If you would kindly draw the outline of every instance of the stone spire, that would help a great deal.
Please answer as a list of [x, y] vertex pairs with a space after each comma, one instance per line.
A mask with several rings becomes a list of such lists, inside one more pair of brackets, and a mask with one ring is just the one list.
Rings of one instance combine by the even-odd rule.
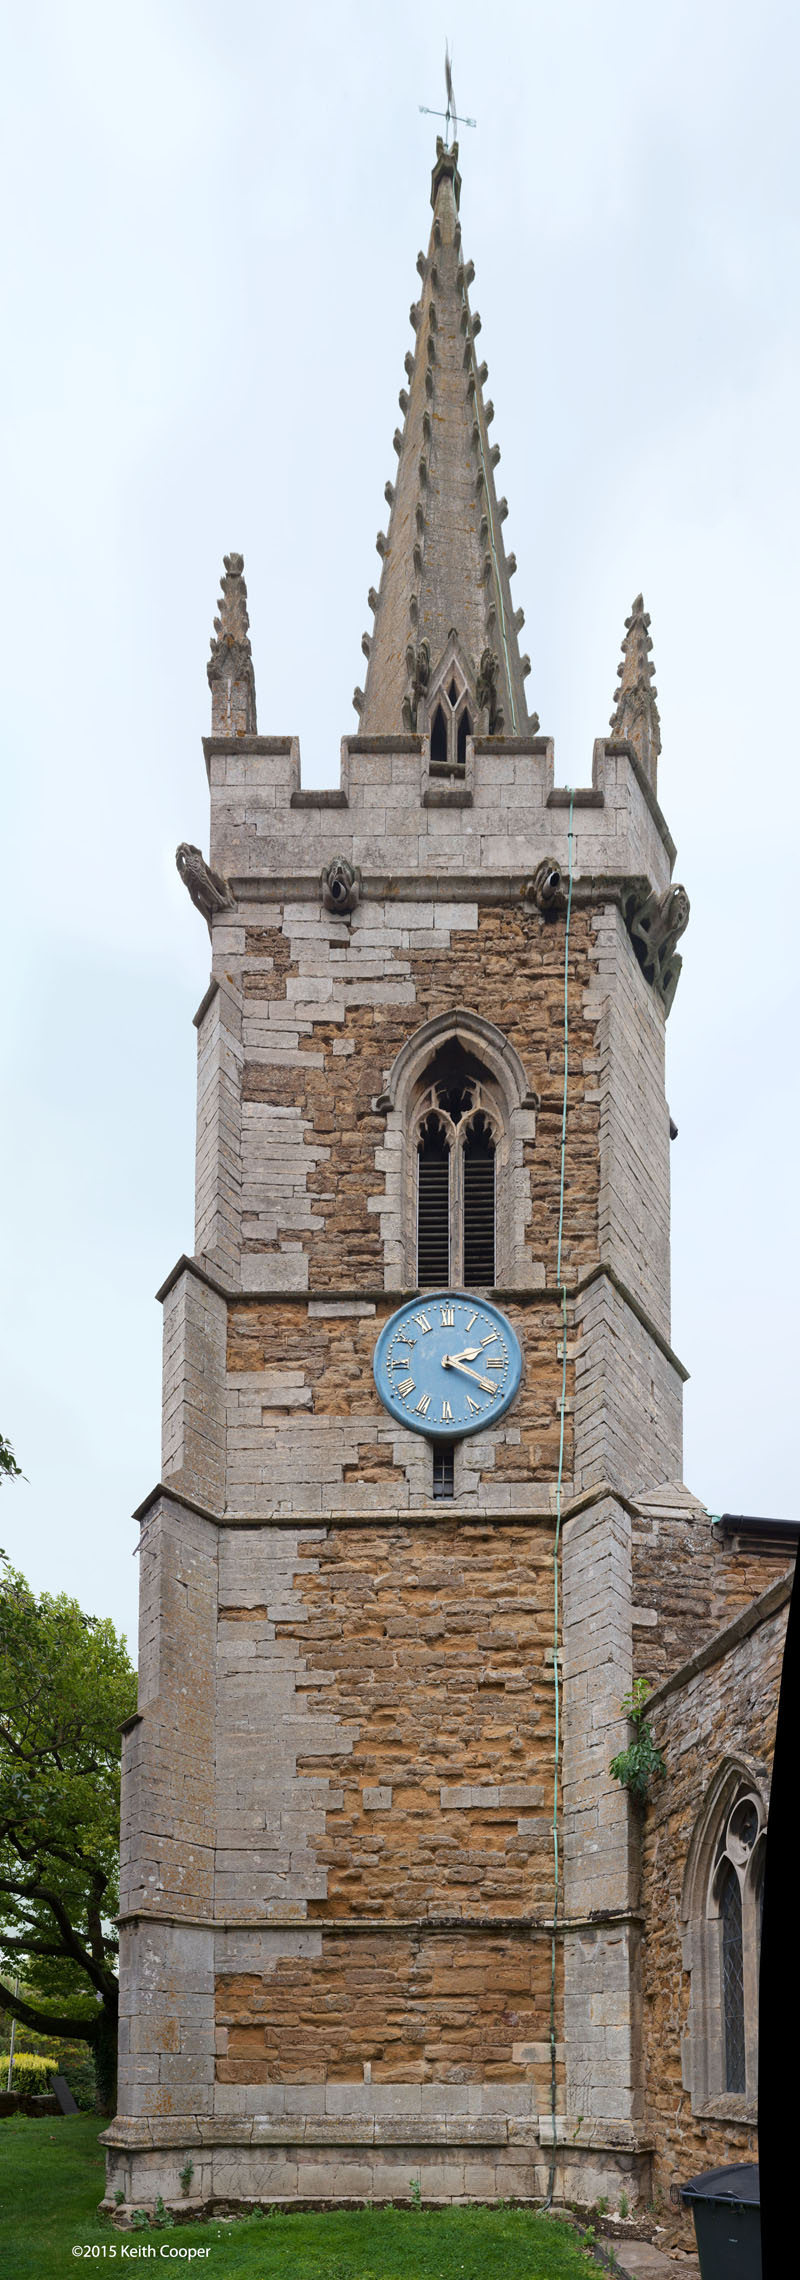
[[614, 737], [627, 740], [632, 746], [655, 792], [657, 783], [657, 764], [661, 749], [660, 723], [650, 654], [653, 645], [649, 635], [650, 617], [645, 611], [641, 593], [634, 601], [631, 614], [625, 621], [626, 631], [617, 672], [620, 683], [610, 724]]
[[354, 694], [362, 734], [380, 735], [427, 728], [441, 682], [451, 684], [451, 660], [467, 689], [472, 725], [489, 734], [523, 735], [531, 730], [523, 691], [529, 660], [520, 656], [518, 640], [524, 613], [513, 610], [509, 586], [516, 562], [506, 555], [501, 534], [507, 503], [496, 496], [494, 470], [501, 453], [488, 439], [494, 406], [483, 395], [487, 372], [476, 347], [481, 317], [471, 313], [467, 291], [475, 271], [463, 259], [459, 213], [458, 144], [447, 149], [439, 137], [432, 181], [433, 222], [427, 256], [418, 255], [422, 294], [410, 311], [416, 346], [406, 357], [407, 387], [399, 393], [403, 424], [393, 436], [398, 465], [395, 482], [385, 485], [390, 511], [387, 533], [377, 536], [382, 563], [380, 589], [369, 596], [375, 619], [373, 635], [362, 638], [368, 661], [365, 689]]
[[232, 553], [225, 556], [218, 615], [215, 619], [207, 672], [212, 694], [212, 735], [233, 736], [256, 733], [257, 727], [255, 685], [242, 554]]

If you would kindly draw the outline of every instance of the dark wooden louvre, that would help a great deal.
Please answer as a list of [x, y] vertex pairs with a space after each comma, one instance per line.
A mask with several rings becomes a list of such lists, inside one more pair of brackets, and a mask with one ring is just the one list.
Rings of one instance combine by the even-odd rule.
[[421, 1287], [440, 1285], [446, 1286], [449, 1280], [450, 1255], [449, 1232], [449, 1153], [442, 1129], [434, 1125], [423, 1132], [418, 1153], [418, 1281]]
[[464, 1280], [466, 1287], [495, 1284], [495, 1150], [490, 1130], [484, 1118], [480, 1117], [473, 1124], [466, 1137], [463, 1166], [464, 1218]]

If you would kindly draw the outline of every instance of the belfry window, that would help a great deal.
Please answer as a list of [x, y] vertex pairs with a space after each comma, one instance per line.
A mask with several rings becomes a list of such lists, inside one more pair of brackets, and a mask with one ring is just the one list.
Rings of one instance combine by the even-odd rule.
[[421, 1288], [441, 1285], [492, 1286], [496, 1275], [496, 1169], [497, 1139], [494, 1107], [484, 1098], [486, 1089], [478, 1075], [454, 1068], [426, 1087], [416, 1115], [417, 1191], [417, 1278]]

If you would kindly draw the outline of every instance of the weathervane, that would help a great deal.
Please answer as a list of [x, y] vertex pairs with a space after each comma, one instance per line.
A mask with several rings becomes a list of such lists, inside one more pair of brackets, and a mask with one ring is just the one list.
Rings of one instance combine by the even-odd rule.
[[[454, 140], [457, 138], [459, 123], [454, 94], [450, 53], [446, 43], [445, 60], [445, 76], [447, 99], [447, 106], [444, 113], [427, 106], [419, 105], [419, 111], [426, 115], [444, 118], [446, 123], [446, 146], [450, 147], [450, 134], [451, 122], [454, 132]], [[477, 121], [470, 117], [463, 117], [459, 124], [473, 128], [477, 127]]]

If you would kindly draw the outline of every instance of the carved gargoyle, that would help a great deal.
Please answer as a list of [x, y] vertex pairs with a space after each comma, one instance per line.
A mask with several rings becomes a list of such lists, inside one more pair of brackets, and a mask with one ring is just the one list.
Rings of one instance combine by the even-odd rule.
[[566, 898], [561, 869], [552, 858], [544, 858], [539, 863], [525, 890], [525, 899], [532, 902], [543, 915], [552, 917], [565, 908]]
[[674, 885], [663, 891], [661, 895], [651, 892], [643, 896], [640, 891], [626, 895], [623, 906], [625, 919], [635, 952], [646, 978], [664, 1004], [665, 1014], [670, 1012], [683, 961], [676, 953], [676, 944], [688, 924], [691, 903], [683, 885]]
[[320, 888], [324, 908], [339, 915], [347, 915], [355, 909], [360, 899], [361, 885], [361, 870], [352, 866], [345, 858], [335, 858], [320, 873]]
[[215, 912], [232, 907], [235, 901], [227, 880], [207, 865], [200, 849], [189, 843], [181, 843], [176, 850], [176, 866], [194, 904], [206, 920], [210, 936], [212, 929], [212, 919]]
[[488, 735], [502, 735], [505, 725], [503, 711], [498, 699], [499, 660], [488, 645], [482, 653], [476, 685], [476, 698], [480, 710], [487, 713]]
[[420, 702], [424, 701], [430, 678], [430, 651], [428, 641], [424, 639], [417, 645], [409, 643], [406, 653], [406, 663], [409, 680], [409, 687], [403, 700], [402, 715], [404, 728], [410, 733], [416, 732]]

